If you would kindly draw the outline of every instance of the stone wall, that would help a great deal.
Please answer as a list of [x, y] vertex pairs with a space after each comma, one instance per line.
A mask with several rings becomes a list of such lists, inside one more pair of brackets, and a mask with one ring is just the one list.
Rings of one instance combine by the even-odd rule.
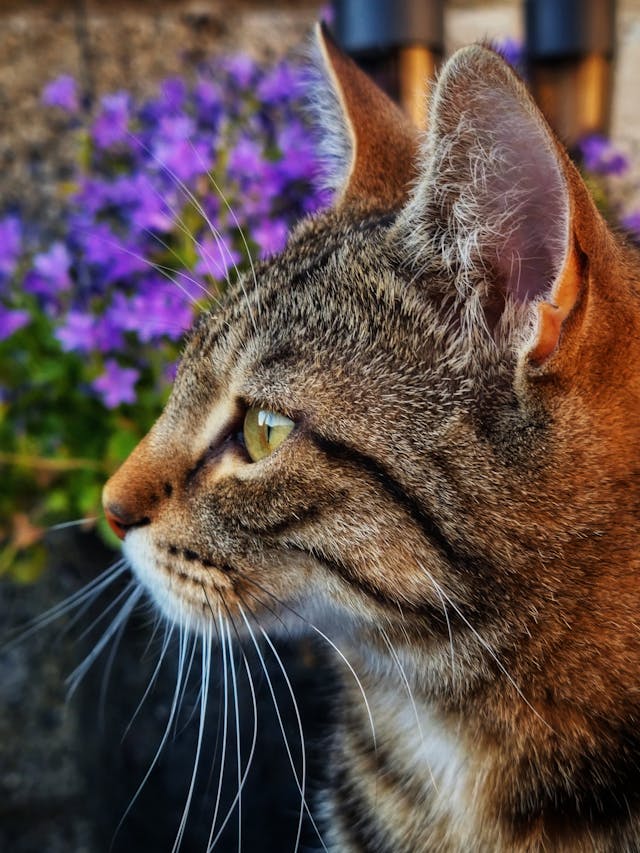
[[210, 0], [18, 0], [3, 0], [0, 7], [0, 209], [17, 205], [28, 214], [55, 216], [55, 185], [68, 172], [73, 156], [73, 139], [49, 111], [41, 109], [40, 97], [44, 84], [60, 73], [71, 73], [81, 82], [88, 110], [101, 94], [125, 87], [137, 95], [149, 94], [163, 77], [192, 68], [200, 61], [215, 54], [241, 50], [263, 58], [280, 56], [301, 42], [318, 12], [317, 2], [259, 2]]

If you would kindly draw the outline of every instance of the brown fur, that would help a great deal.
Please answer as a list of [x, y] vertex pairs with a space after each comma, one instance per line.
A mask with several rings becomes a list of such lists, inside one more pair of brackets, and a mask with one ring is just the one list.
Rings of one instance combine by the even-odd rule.
[[[301, 224], [283, 254], [231, 291], [225, 309], [202, 319], [194, 330], [163, 417], [105, 488], [105, 505], [126, 530], [125, 549], [135, 570], [169, 616], [198, 627], [212, 619], [211, 606], [243, 628], [242, 613], [276, 630], [273, 607], [288, 622], [300, 610], [327, 631], [341, 630], [341, 648], [359, 673], [374, 721], [375, 740], [369, 728], [369, 711], [347, 672], [332, 761], [333, 783], [322, 801], [332, 851], [618, 851], [640, 850], [640, 258], [605, 227], [575, 169], [547, 129], [521, 84], [496, 55], [480, 47], [463, 51], [446, 68], [435, 97], [425, 171], [412, 190], [406, 185], [424, 164], [405, 161], [418, 137], [407, 124], [399, 131], [391, 106], [379, 110], [374, 144], [357, 146], [340, 208]], [[484, 261], [455, 265], [455, 179], [467, 162], [462, 117], [472, 127], [482, 99], [503, 91], [538, 133], [531, 145], [546, 146], [557, 171], [549, 206], [568, 200], [568, 234], [557, 225], [523, 224], [544, 239], [555, 227], [564, 241], [552, 278], [534, 295], [508, 291], [495, 246], [482, 246]], [[238, 436], [246, 407], [256, 405], [290, 416], [297, 425], [270, 458], [251, 464]], [[359, 73], [324, 42], [347, 122], [355, 135], [371, 132], [370, 93], [360, 101]], [[398, 138], [401, 157], [393, 176], [378, 141]], [[388, 193], [379, 184], [388, 173]]]

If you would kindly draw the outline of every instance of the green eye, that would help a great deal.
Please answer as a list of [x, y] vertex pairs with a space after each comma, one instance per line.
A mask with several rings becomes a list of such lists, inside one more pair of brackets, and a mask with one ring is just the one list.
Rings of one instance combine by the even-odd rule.
[[243, 433], [246, 448], [252, 461], [256, 462], [272, 454], [282, 443], [287, 437], [295, 425], [293, 421], [281, 414], [257, 408], [252, 406], [247, 412], [244, 420]]

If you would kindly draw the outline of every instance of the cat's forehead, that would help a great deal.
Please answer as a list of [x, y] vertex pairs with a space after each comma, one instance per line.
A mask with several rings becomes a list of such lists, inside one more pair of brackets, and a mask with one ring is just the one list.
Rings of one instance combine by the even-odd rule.
[[355, 335], [361, 339], [364, 326], [371, 332], [388, 321], [390, 311], [398, 300], [397, 272], [393, 264], [393, 254], [388, 240], [389, 218], [376, 218], [353, 223], [328, 214], [304, 223], [293, 233], [285, 251], [277, 257], [256, 266], [231, 288], [224, 306], [214, 309], [198, 322], [185, 353], [185, 359], [200, 358], [207, 352], [215, 349], [219, 355], [252, 349], [267, 356], [270, 349], [282, 349], [283, 338], [300, 349], [320, 336], [325, 347]]
[[225, 304], [200, 319], [185, 350], [169, 408], [171, 412], [204, 411], [220, 399], [255, 401], [266, 407], [294, 413], [308, 408], [311, 400], [336, 408], [348, 402], [355, 407], [379, 406], [379, 400], [420, 399], [423, 406], [440, 405], [440, 397], [457, 398], [466, 387], [461, 379], [461, 362], [447, 332], [448, 310], [438, 294], [430, 294], [429, 281], [417, 281], [405, 264], [395, 241], [393, 216], [348, 221], [333, 213], [304, 222], [293, 234], [283, 254], [257, 265], [229, 290]]

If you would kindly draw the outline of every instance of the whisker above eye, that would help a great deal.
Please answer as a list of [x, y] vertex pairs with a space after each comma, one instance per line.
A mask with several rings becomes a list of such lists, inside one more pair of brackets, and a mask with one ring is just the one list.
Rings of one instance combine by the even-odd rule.
[[[231, 215], [240, 234], [249, 263], [255, 287], [256, 296], [258, 294], [258, 285], [256, 273], [250, 249], [245, 234], [231, 205], [209, 169], [206, 174]], [[246, 305], [255, 331], [257, 334], [257, 327], [246, 292], [242, 286]], [[217, 240], [218, 240], [217, 231], [207, 218], [207, 222]], [[202, 161], [201, 155], [190, 140], [190, 143], [197, 157]], [[234, 268], [239, 276], [238, 269], [234, 261]]]
[[[185, 194], [193, 204], [206, 223], [219, 246], [221, 238], [220, 233], [213, 223], [200, 201], [188, 186], [177, 176], [175, 172], [142, 142], [137, 140], [141, 146], [165, 173], [169, 175]], [[242, 236], [253, 275], [254, 282], [257, 282], [253, 263], [246, 239], [234, 214], [212, 175], [209, 174], [209, 178], [231, 213]], [[255, 332], [257, 333], [257, 326], [246, 291], [242, 282], [242, 278], [234, 261], [234, 267], [239, 277], [240, 285], [242, 289], [250, 318]], [[200, 158], [200, 153], [196, 151], [196, 155]]]

